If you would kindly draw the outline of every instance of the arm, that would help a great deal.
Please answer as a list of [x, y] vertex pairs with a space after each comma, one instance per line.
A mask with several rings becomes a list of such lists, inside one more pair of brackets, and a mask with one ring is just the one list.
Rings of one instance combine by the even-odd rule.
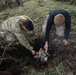
[[67, 19], [66, 17], [65, 28], [65, 32], [64, 39], [68, 40], [71, 27], [71, 19], [69, 15]]
[[51, 15], [49, 19], [48, 19], [46, 28], [45, 35], [45, 41], [49, 42], [47, 41], [49, 41], [49, 36], [51, 28], [53, 24], [53, 17]]
[[15, 35], [19, 41], [21, 45], [22, 44], [25, 48], [30, 49], [31, 52], [33, 48], [32, 48], [25, 37], [22, 33], [15, 33]]
[[71, 27], [71, 19], [69, 13], [66, 17], [65, 22], [65, 27], [64, 40], [63, 41], [64, 45], [67, 45], [68, 44], [68, 40]]
[[51, 15], [49, 19], [48, 19], [46, 28], [45, 35], [45, 43], [44, 47], [45, 51], [48, 51], [49, 37], [50, 31], [53, 24], [53, 17]]

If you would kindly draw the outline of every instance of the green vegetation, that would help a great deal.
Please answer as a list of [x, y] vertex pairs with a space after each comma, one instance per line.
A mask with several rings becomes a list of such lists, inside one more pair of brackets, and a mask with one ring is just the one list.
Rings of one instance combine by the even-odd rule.
[[[43, 21], [43, 19], [48, 13], [54, 9], [62, 8], [65, 9], [70, 12], [70, 13], [73, 18], [76, 16], [75, 12], [76, 14], [76, 6], [72, 5], [68, 4], [70, 3], [56, 1], [54, 0], [49, 0], [51, 1], [47, 0], [46, 1], [39, 4], [39, 2], [35, 0], [29, 0], [31, 1], [26, 1], [23, 5], [18, 7], [19, 6], [17, 6], [13, 8], [7, 8], [7, 9], [0, 12], [0, 18], [4, 17], [6, 14], [8, 14], [8, 17], [7, 18], [13, 16], [22, 15], [26, 15], [32, 18], [36, 26], [42, 25]], [[3, 18], [1, 21], [3, 21], [3, 19], [5, 20], [6, 18], [5, 19]]]
[[[63, 2], [52, 0], [46, 0], [46, 1], [42, 3], [38, 3], [38, 1], [36, 0], [32, 0], [25, 2], [23, 5], [18, 7], [19, 6], [17, 6], [13, 8], [7, 8], [7, 9], [0, 12], [0, 23], [1, 25], [3, 21], [12, 16], [25, 15], [29, 16], [30, 17], [31, 17], [34, 22], [37, 32], [39, 31], [40, 32], [42, 24], [44, 20], [44, 18], [47, 14], [48, 16], [48, 13], [54, 9], [62, 8], [63, 9], [67, 9], [65, 10], [69, 11], [70, 15], [71, 13], [72, 21], [72, 25], [76, 24], [76, 20], [75, 22], [76, 18], [75, 20], [76, 14], [76, 6], [72, 5], [68, 4], [70, 3]], [[59, 75], [59, 74], [58, 72], [59, 70], [60, 73], [64, 71], [62, 71], [63, 69], [62, 68], [58, 68], [56, 69], [56, 67], [51, 67], [50, 65], [50, 67], [43, 70], [36, 71], [33, 67], [33, 69], [29, 69], [28, 72], [28, 74], [24, 73], [23, 75]], [[25, 70], [24, 71], [25, 73]], [[58, 69], [58, 71], [57, 70]]]

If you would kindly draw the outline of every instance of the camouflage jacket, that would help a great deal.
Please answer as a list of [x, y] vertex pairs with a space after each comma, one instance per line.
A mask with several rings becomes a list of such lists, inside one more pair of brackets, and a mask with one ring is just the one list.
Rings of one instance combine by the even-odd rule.
[[[29, 18], [27, 16], [24, 16], [24, 15], [23, 16], [12, 17], [6, 20], [6, 21], [4, 21], [4, 23], [2, 24], [2, 28], [4, 31], [8, 31], [15, 35], [21, 45], [21, 44], [28, 49], [32, 50], [32, 46], [30, 46], [30, 44], [28, 43], [30, 42], [33, 43], [33, 40], [37, 37], [33, 34], [33, 31], [24, 32], [24, 31], [20, 29], [20, 27], [18, 23], [18, 21], [23, 18]], [[29, 42], [28, 42], [29, 41]]]

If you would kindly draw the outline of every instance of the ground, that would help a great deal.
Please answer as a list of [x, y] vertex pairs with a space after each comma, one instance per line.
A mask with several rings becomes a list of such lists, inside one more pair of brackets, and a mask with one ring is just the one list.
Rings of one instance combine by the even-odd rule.
[[[54, 9], [58, 8], [62, 8], [68, 10], [70, 14], [72, 19], [72, 23], [70, 36], [69, 43], [67, 46], [65, 46], [62, 44], [59, 46], [54, 45], [56, 44], [51, 44], [50, 47], [51, 50], [49, 51], [52, 51], [52, 56], [48, 59], [47, 63], [37, 62], [39, 61], [34, 60], [32, 55], [29, 53], [27, 56], [25, 48], [21, 46], [14, 46], [14, 48], [12, 47], [8, 47], [8, 46], [5, 42], [1, 40], [0, 47], [1, 47], [0, 50], [0, 75], [2, 74], [3, 75], [11, 75], [13, 74], [20, 75], [18, 74], [23, 75], [76, 75], [76, 13], [75, 15], [76, 11], [76, 6], [72, 5], [71, 5], [68, 3], [63, 2], [63, 3], [58, 1], [52, 0], [46, 0], [46, 1], [42, 3], [37, 3], [39, 2], [35, 0], [32, 0], [25, 2], [23, 5], [18, 7], [19, 6], [12, 8], [7, 8], [7, 9], [0, 12], [0, 23], [1, 25], [3, 21], [12, 16], [24, 15], [25, 14], [29, 16], [34, 21], [36, 33], [39, 35], [41, 35], [41, 27], [43, 23], [45, 17], [48, 13]], [[29, 13], [30, 12], [32, 13]]]
[[[24, 48], [23, 46], [19, 45], [8, 46], [5, 42], [6, 41], [1, 40], [0, 47], [1, 45], [0, 52], [0, 57], [1, 55], [0, 60], [0, 72], [2, 75], [6, 75], [7, 71], [9, 73], [13, 73], [15, 75], [15, 74], [20, 75], [18, 74], [23, 73], [24, 75], [28, 74], [31, 75], [32, 72], [35, 71], [39, 72], [42, 71], [42, 74], [40, 75], [43, 75], [43, 71], [46, 71], [45, 75], [51, 75], [49, 74], [56, 75], [54, 74], [58, 75], [62, 75], [64, 74], [67, 75], [71, 75], [69, 74], [74, 75], [76, 74], [76, 50], [75, 52], [76, 48], [76, 43], [70, 43], [69, 46], [60, 45], [62, 46], [60, 47], [58, 47], [53, 44], [50, 45], [49, 53], [51, 54], [51, 55], [48, 60], [47, 62], [41, 62], [34, 59], [33, 56], [30, 51]], [[46, 70], [47, 68], [47, 72]], [[24, 74], [25, 73], [27, 74]]]

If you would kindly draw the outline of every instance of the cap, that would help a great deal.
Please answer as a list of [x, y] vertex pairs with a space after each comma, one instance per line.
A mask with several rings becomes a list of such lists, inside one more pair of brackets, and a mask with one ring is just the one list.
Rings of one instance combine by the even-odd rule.
[[23, 21], [23, 24], [26, 28], [27, 29], [30, 31], [32, 31], [34, 28], [34, 26], [31, 20], [27, 19], [24, 23]]
[[65, 21], [65, 17], [61, 14], [57, 14], [54, 18], [54, 24], [58, 26], [63, 25]]

